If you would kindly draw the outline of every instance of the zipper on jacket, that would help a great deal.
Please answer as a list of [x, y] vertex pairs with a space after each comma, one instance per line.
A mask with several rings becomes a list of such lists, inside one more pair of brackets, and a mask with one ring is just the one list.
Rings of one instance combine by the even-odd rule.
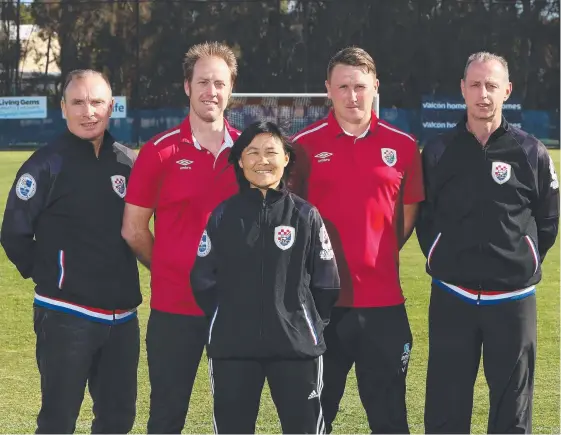
[[260, 215], [261, 250], [261, 278], [260, 301], [260, 338], [263, 338], [263, 327], [264, 305], [264, 297], [263, 293], [264, 285], [264, 267], [265, 245], [265, 237], [264, 228], [266, 224], [266, 198], [264, 198], [262, 203], [262, 207]]
[[[482, 146], [483, 154], [483, 156], [484, 166], [487, 161], [487, 144], [486, 144]], [[480, 223], [482, 224], [484, 219], [484, 207], [480, 206], [480, 219], [481, 219]], [[483, 255], [483, 245], [480, 238], [479, 247], [479, 254], [480, 252], [479, 258], [481, 259]], [[479, 306], [480, 300], [481, 292], [478, 292], [477, 306], [478, 304]], [[478, 284], [478, 289], [482, 291], [482, 285], [481, 280]]]

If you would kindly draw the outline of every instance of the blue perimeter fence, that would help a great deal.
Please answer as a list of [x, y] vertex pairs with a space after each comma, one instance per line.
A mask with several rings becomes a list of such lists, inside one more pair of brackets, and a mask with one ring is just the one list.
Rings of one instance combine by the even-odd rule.
[[[188, 113], [188, 108], [182, 109], [165, 108], [152, 110], [130, 110], [127, 118], [111, 119], [109, 129], [117, 140], [132, 147], [140, 146], [155, 135], [180, 123]], [[66, 125], [60, 110], [49, 109], [47, 119], [0, 119], [0, 149], [33, 148], [43, 146], [65, 129]], [[275, 122], [282, 126], [287, 134], [292, 134], [327, 115], [329, 106], [309, 106], [297, 113], [292, 110], [268, 110], [261, 106], [251, 105], [230, 109], [225, 113], [232, 125], [241, 130], [253, 121], [266, 120]], [[426, 111], [420, 110], [388, 108], [380, 108], [380, 117], [402, 130], [416, 136], [420, 144], [439, 132], [454, 125], [462, 117], [462, 112], [456, 111], [453, 118], [442, 122], [435, 120], [427, 120]], [[560, 130], [560, 117], [558, 111], [545, 111], [523, 110], [517, 113], [516, 122], [522, 129], [534, 135], [549, 147], [559, 148]], [[505, 113], [506, 119], [510, 121], [509, 114]]]

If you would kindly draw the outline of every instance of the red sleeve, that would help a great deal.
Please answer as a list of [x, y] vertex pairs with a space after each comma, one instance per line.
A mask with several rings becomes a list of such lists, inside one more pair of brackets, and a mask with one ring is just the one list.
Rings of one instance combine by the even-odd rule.
[[308, 179], [310, 171], [310, 162], [305, 148], [300, 144], [294, 142], [293, 146], [295, 153], [295, 158], [296, 160], [293, 166], [288, 182], [288, 189], [301, 198], [306, 199], [308, 195]]
[[125, 201], [133, 205], [148, 208], [155, 208], [159, 189], [162, 170], [162, 162], [158, 148], [151, 142], [147, 142], [141, 149], [132, 169], [127, 188], [127, 192]]
[[412, 204], [420, 202], [424, 200], [424, 187], [421, 162], [420, 153], [415, 144], [412, 150], [412, 157], [409, 165], [406, 170], [405, 181], [403, 193], [403, 204]]

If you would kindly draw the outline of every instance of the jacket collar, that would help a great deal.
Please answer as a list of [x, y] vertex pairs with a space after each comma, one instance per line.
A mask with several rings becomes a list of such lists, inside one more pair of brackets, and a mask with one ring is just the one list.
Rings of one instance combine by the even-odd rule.
[[289, 194], [289, 192], [285, 185], [284, 181], [280, 180], [282, 181], [277, 189], [273, 189], [269, 188], [266, 193], [265, 197], [263, 197], [261, 190], [256, 188], [252, 188], [248, 186], [244, 186], [240, 191], [240, 195], [245, 198], [252, 202], [262, 204], [263, 202], [267, 205], [271, 205], [279, 201]]
[[[503, 114], [501, 119], [501, 123], [497, 129], [491, 134], [487, 143], [489, 143], [495, 140], [501, 136], [505, 133], [509, 131], [510, 126]], [[456, 129], [459, 134], [466, 135], [474, 136], [472, 132], [467, 129], [467, 112], [462, 118], [460, 122], [456, 125]]]
[[[67, 140], [72, 143], [88, 149], [93, 149], [93, 145], [90, 140], [83, 139], [77, 136], [71, 132], [67, 129], [64, 135]], [[101, 152], [111, 148], [114, 143], [116, 142], [112, 135], [110, 134], [108, 130], [105, 130], [104, 135], [101, 146], [100, 151]]]

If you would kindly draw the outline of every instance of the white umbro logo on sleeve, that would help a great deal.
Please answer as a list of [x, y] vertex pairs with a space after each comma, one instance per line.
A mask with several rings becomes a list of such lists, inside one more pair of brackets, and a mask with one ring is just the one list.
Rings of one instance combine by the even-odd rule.
[[179, 165], [180, 165], [180, 169], [191, 169], [190, 165], [194, 162], [186, 159], [182, 159], [175, 162]]
[[322, 152], [320, 153], [315, 155], [314, 157], [315, 157], [318, 159], [318, 163], [330, 161], [330, 157], [334, 154], [327, 152]]

